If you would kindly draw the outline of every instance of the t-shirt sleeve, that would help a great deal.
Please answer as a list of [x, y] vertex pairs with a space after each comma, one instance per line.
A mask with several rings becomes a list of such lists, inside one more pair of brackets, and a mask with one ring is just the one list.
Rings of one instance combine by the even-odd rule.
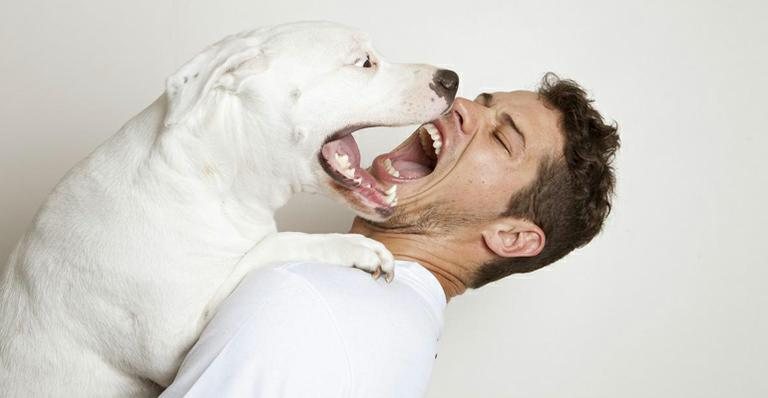
[[351, 377], [349, 357], [332, 312], [311, 285], [299, 276], [280, 269], [266, 269], [250, 274], [222, 305], [186, 358], [175, 380], [160, 397], [222, 397], [291, 398], [295, 397], [336, 398], [349, 396]]

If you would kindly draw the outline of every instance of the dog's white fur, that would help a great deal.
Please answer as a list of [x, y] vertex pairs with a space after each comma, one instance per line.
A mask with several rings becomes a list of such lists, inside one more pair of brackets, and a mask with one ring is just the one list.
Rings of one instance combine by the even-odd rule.
[[[348, 125], [407, 125], [433, 119], [449, 105], [429, 88], [435, 67], [387, 63], [373, 50], [364, 34], [331, 23], [299, 23], [255, 30], [227, 37], [203, 51], [168, 79], [166, 92], [67, 174], [50, 195], [0, 274], [0, 390], [3, 396], [153, 396], [171, 382], [182, 359], [218, 304], [251, 268], [271, 261], [311, 258], [368, 268], [392, 266], [391, 254], [378, 243], [358, 235], [277, 233], [272, 214], [297, 191], [325, 191], [341, 196], [327, 187], [331, 181], [318, 165], [317, 153], [325, 138]], [[374, 68], [359, 67], [368, 53], [377, 64]]]

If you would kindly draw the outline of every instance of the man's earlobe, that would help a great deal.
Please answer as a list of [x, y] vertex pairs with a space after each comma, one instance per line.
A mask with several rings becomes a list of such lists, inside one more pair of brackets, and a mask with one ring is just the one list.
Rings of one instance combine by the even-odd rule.
[[545, 234], [537, 225], [523, 220], [507, 219], [502, 221], [494, 223], [482, 232], [483, 239], [487, 247], [498, 256], [507, 258], [514, 257], [532, 257], [537, 255], [543, 250], [545, 242]]

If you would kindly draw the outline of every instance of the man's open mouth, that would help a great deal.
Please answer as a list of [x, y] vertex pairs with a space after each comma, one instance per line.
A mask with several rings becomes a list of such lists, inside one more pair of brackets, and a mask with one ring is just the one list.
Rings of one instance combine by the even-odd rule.
[[330, 137], [322, 147], [319, 156], [319, 161], [325, 172], [338, 184], [356, 195], [383, 216], [391, 215], [393, 207], [397, 205], [397, 185], [422, 178], [432, 173], [437, 165], [443, 144], [441, 133], [433, 123], [426, 123], [420, 127], [403, 143], [391, 152], [380, 155], [374, 159], [370, 172], [360, 166], [360, 154], [358, 146], [352, 134], [352, 129], [338, 133]]
[[408, 139], [391, 152], [380, 155], [374, 159], [371, 170], [373, 175], [380, 180], [395, 184], [405, 183], [425, 177], [431, 174], [437, 165], [442, 151], [444, 140], [438, 128], [432, 123], [426, 123], [418, 128]]

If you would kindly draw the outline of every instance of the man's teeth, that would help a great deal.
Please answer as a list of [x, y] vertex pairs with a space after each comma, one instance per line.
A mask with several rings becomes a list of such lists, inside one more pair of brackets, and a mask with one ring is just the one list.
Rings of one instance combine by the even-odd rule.
[[355, 178], [355, 169], [350, 162], [347, 154], [343, 154], [335, 153], [334, 156], [338, 171], [343, 175], [359, 184], [361, 180], [360, 178]]
[[436, 155], [439, 155], [442, 145], [442, 140], [439, 131], [434, 124], [430, 123], [426, 123], [428, 124], [423, 125], [424, 128], [430, 136], [433, 142], [432, 146], [433, 146]]
[[395, 169], [392, 163], [391, 159], [387, 158], [384, 162], [385, 170], [392, 176], [396, 177], [400, 177], [400, 175], [399, 171]]

